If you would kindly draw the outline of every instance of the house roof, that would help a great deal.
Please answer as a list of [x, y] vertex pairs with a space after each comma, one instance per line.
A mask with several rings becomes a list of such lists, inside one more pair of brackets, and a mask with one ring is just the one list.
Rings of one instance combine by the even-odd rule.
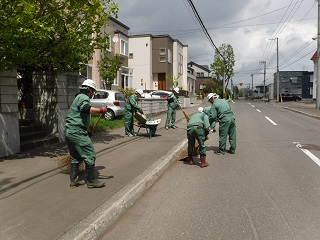
[[188, 66], [192, 67], [194, 65], [203, 70], [209, 73], [211, 72], [208, 66], [206, 65], [200, 65], [194, 62], [190, 61], [188, 64]]

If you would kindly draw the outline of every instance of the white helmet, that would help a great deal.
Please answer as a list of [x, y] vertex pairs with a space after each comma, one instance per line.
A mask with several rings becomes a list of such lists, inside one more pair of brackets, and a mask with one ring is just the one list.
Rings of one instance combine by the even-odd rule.
[[179, 88], [177, 87], [173, 89], [178, 95], [179, 93]]
[[86, 79], [83, 83], [82, 86], [86, 86], [94, 89], [95, 91], [96, 89], [96, 85], [94, 81], [90, 79]]
[[198, 112], [203, 112], [204, 110], [204, 108], [203, 107], [199, 107], [198, 110]]
[[207, 100], [209, 101], [213, 96], [214, 99], [219, 98], [219, 95], [215, 93], [209, 93], [207, 96]]
[[214, 93], [209, 93], [207, 96], [207, 101], [209, 101], [213, 96], [214, 98]]
[[143, 95], [143, 90], [142, 89], [138, 89], [134, 92], [137, 93], [141, 96]]

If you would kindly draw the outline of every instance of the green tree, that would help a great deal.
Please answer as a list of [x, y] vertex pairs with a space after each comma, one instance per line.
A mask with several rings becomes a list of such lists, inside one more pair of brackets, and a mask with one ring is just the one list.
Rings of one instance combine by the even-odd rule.
[[220, 82], [216, 79], [210, 79], [205, 82], [205, 86], [203, 90], [204, 93], [208, 93], [213, 92], [217, 93], [217, 91], [220, 87], [220, 85], [222, 90], [222, 83]]
[[180, 72], [176, 78], [173, 74], [171, 75], [166, 75], [166, 80], [171, 82], [173, 88], [178, 87], [178, 80], [182, 75]]
[[223, 82], [223, 76], [225, 76], [225, 80], [226, 84], [224, 85], [226, 89], [230, 80], [234, 74], [234, 72], [233, 68], [235, 64], [235, 58], [233, 48], [230, 44], [226, 44], [224, 43], [215, 51], [214, 62], [210, 65], [214, 75], [219, 81]]
[[110, 16], [113, 15], [117, 16], [118, 10], [118, 5], [110, 0], [90, 0], [68, 1], [46, 0], [0, 0], [0, 70], [8, 69], [17, 66], [39, 70], [60, 72], [65, 71], [76, 72], [80, 70], [81, 64], [85, 64], [91, 59], [94, 49], [106, 49], [108, 46], [108, 35], [102, 32]]
[[122, 65], [120, 56], [118, 54], [112, 57], [108, 57], [108, 56], [107, 52], [105, 52], [101, 54], [101, 58], [100, 61], [98, 61], [99, 72], [106, 85], [107, 90], [108, 89], [111, 89], [111, 86], [117, 76], [117, 74], [119, 70]]

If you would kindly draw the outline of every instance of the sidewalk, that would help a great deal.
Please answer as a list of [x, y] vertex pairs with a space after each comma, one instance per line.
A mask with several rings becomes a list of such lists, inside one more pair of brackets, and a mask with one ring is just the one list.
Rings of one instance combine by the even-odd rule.
[[[99, 189], [87, 189], [85, 185], [74, 189], [69, 189], [69, 175], [60, 169], [55, 156], [68, 154], [64, 143], [52, 146], [45, 149], [39, 149], [5, 158], [0, 159], [0, 222], [1, 226], [0, 239], [31, 239], [35, 240], [58, 239], [95, 239], [116, 221], [120, 215], [136, 201], [162, 174], [171, 164], [179, 158], [179, 154], [187, 147], [186, 130], [187, 123], [181, 110], [177, 110], [177, 129], [165, 130], [164, 126], [166, 118], [166, 113], [151, 118], [162, 120], [158, 126], [155, 136], [150, 139], [145, 128], [141, 128], [138, 137], [124, 137], [124, 128], [117, 129], [109, 132], [97, 133], [92, 137], [97, 154], [96, 167], [100, 179], [106, 180], [106, 187]], [[184, 109], [189, 116], [197, 111], [198, 106]], [[135, 125], [135, 131], [139, 130]]]
[[[0, 239], [16, 240], [31, 239], [35, 240], [58, 239], [96, 239], [122, 215], [162, 174], [172, 163], [178, 159], [180, 152], [186, 148], [187, 144], [185, 128], [187, 124], [182, 111], [177, 110], [177, 129], [164, 130], [166, 114], [152, 117], [152, 119], [161, 119], [155, 136], [149, 139], [145, 129], [140, 129], [139, 136], [135, 137], [125, 137], [123, 128], [104, 133], [96, 133], [93, 137], [94, 144], [97, 154], [96, 168], [99, 174], [99, 179], [106, 180], [106, 187], [99, 189], [87, 189], [84, 185], [74, 189], [69, 189], [69, 175], [60, 170], [56, 161], [56, 155], [63, 155], [68, 153], [65, 144], [54, 145], [44, 149], [31, 151], [8, 158], [0, 159], [0, 222], [1, 226]], [[315, 117], [320, 119], [320, 111], [315, 109], [315, 104], [295, 102], [275, 103], [268, 103], [289, 110]], [[198, 105], [185, 110], [190, 115], [197, 111]]]
[[274, 106], [281, 107], [288, 110], [302, 114], [318, 119], [320, 119], [320, 110], [318, 110], [316, 109], [316, 105], [315, 103], [301, 102], [288, 101], [288, 102], [279, 103], [275, 102], [271, 102], [268, 104], [273, 104]]

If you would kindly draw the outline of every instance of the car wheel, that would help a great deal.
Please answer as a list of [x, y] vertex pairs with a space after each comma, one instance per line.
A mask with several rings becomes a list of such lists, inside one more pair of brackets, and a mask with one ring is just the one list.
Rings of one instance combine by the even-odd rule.
[[105, 115], [106, 120], [109, 120], [110, 121], [115, 119], [115, 115], [113, 111], [109, 109], [108, 109], [106, 114]]

